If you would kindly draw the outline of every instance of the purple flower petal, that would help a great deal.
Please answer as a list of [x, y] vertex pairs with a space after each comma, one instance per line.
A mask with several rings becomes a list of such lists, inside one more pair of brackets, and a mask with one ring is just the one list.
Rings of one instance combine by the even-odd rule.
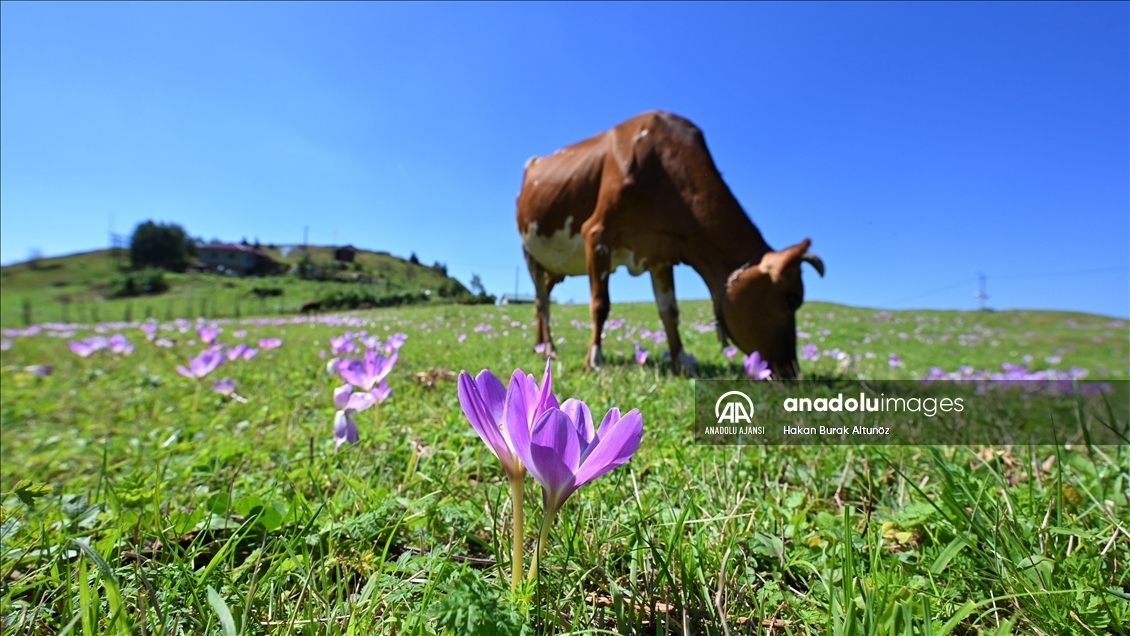
[[335, 450], [336, 452], [343, 443], [356, 443], [359, 439], [359, 433], [355, 422], [347, 411], [338, 411], [335, 415], [334, 426]]
[[[637, 449], [642, 438], [642, 416], [637, 409], [633, 409], [619, 418], [606, 417], [597, 433], [597, 437], [576, 474], [576, 487], [579, 487], [605, 474], [620, 465], [628, 461]], [[610, 430], [605, 431], [606, 425]]]
[[548, 508], [557, 509], [575, 489], [575, 478], [581, 452], [581, 442], [574, 424], [564, 412], [554, 407], [544, 412], [536, 423], [531, 436], [530, 453], [531, 461], [528, 465], [544, 489]]
[[560, 408], [569, 418], [573, 423], [576, 428], [578, 433], [586, 446], [594, 440], [595, 432], [591, 413], [587, 405], [583, 402], [574, 398], [570, 398], [563, 403]]
[[353, 389], [352, 385], [349, 384], [345, 384], [334, 389], [333, 396], [334, 407], [339, 410], [345, 410], [349, 402], [350, 395]]
[[506, 398], [501, 426], [503, 435], [509, 442], [509, 446], [536, 479], [541, 482], [537, 469], [532, 463], [530, 452], [530, 429], [528, 401], [526, 387], [527, 377], [520, 369], [516, 369], [513, 374], [506, 394]]
[[391, 389], [383, 379], [379, 385], [375, 387], [369, 392], [373, 397], [376, 403], [382, 402], [391, 395]]
[[492, 403], [499, 398], [488, 379], [492, 379], [501, 386], [500, 382], [485, 369], [478, 377], [486, 379], [486, 387], [482, 386], [465, 371], [460, 372], [457, 384], [459, 400], [464, 413], [482, 440], [502, 463], [507, 473], [512, 476], [517, 467], [514, 454], [499, 428], [499, 418], [494, 414], [503, 408]]
[[374, 405], [377, 401], [374, 395], [369, 392], [357, 392], [350, 395], [347, 404], [346, 411], [360, 412], [365, 410]]

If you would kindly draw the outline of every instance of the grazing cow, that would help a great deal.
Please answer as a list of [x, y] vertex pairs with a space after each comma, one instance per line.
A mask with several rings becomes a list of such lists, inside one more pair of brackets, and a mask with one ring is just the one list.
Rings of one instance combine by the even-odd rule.
[[649, 272], [675, 370], [694, 373], [678, 335], [678, 310], [674, 292], [673, 265], [686, 262], [703, 278], [713, 299], [719, 337], [724, 347], [729, 337], [745, 353], [758, 351], [777, 377], [796, 377], [795, 313], [804, 301], [800, 262], [810, 262], [822, 277], [825, 269], [820, 259], [808, 252], [809, 238], [777, 252], [770, 248], [724, 182], [707, 149], [702, 132], [688, 120], [666, 112], [654, 111], [635, 116], [611, 129], [542, 157], [528, 159], [517, 203], [517, 223], [536, 293], [537, 343], [547, 355], [555, 355], [549, 324], [549, 300], [552, 287], [569, 275], [587, 275], [590, 281], [592, 332], [584, 367], [592, 370], [601, 364], [601, 333], [610, 309], [608, 275], [623, 264], [633, 276]]
[[300, 309], [300, 313], [305, 314], [314, 313], [322, 310], [323, 307], [321, 301], [307, 301], [303, 303]]

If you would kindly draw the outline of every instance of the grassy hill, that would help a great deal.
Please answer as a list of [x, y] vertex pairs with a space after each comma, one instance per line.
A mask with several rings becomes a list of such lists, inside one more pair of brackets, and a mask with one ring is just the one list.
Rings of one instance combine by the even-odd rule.
[[267, 246], [261, 249], [290, 270], [308, 254], [311, 263], [321, 271], [321, 280], [304, 279], [292, 274], [246, 278], [200, 273], [164, 274], [170, 290], [158, 295], [116, 299], [108, 297], [111, 281], [125, 273], [129, 255], [123, 252], [118, 258], [111, 250], [99, 250], [20, 263], [0, 268], [0, 324], [7, 326], [22, 324], [29, 306], [31, 322], [62, 321], [92, 322], [153, 316], [161, 318], [189, 315], [232, 317], [270, 313], [295, 313], [304, 302], [343, 292], [378, 297], [428, 294], [435, 300], [467, 291], [463, 285], [438, 268], [412, 262], [385, 252], [357, 250], [354, 263], [336, 263], [333, 258], [334, 246]]

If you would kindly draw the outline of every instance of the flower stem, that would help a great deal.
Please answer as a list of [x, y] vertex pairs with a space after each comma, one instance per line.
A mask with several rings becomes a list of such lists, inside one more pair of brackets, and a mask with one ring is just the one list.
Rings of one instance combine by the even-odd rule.
[[547, 509], [543, 521], [542, 527], [528, 575], [528, 580], [535, 580], [538, 575], [538, 570], [542, 549], [547, 540], [549, 532], [557, 514], [557, 510], [551, 507]]
[[196, 413], [201, 389], [201, 382], [198, 378], [193, 402], [192, 411], [192, 417], [194, 417]]
[[524, 533], [523, 481], [521, 477], [510, 479], [511, 494], [513, 510], [512, 567], [512, 576], [511, 587], [512, 591], [517, 589], [522, 577]]

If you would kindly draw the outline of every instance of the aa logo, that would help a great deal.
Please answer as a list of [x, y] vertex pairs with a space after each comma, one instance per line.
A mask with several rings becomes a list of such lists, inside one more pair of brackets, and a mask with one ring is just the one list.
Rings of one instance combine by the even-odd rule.
[[729, 423], [734, 425], [744, 422], [752, 424], [751, 418], [755, 411], [751, 399], [744, 393], [736, 390], [727, 392], [720, 396], [716, 402], [715, 413], [718, 424]]

